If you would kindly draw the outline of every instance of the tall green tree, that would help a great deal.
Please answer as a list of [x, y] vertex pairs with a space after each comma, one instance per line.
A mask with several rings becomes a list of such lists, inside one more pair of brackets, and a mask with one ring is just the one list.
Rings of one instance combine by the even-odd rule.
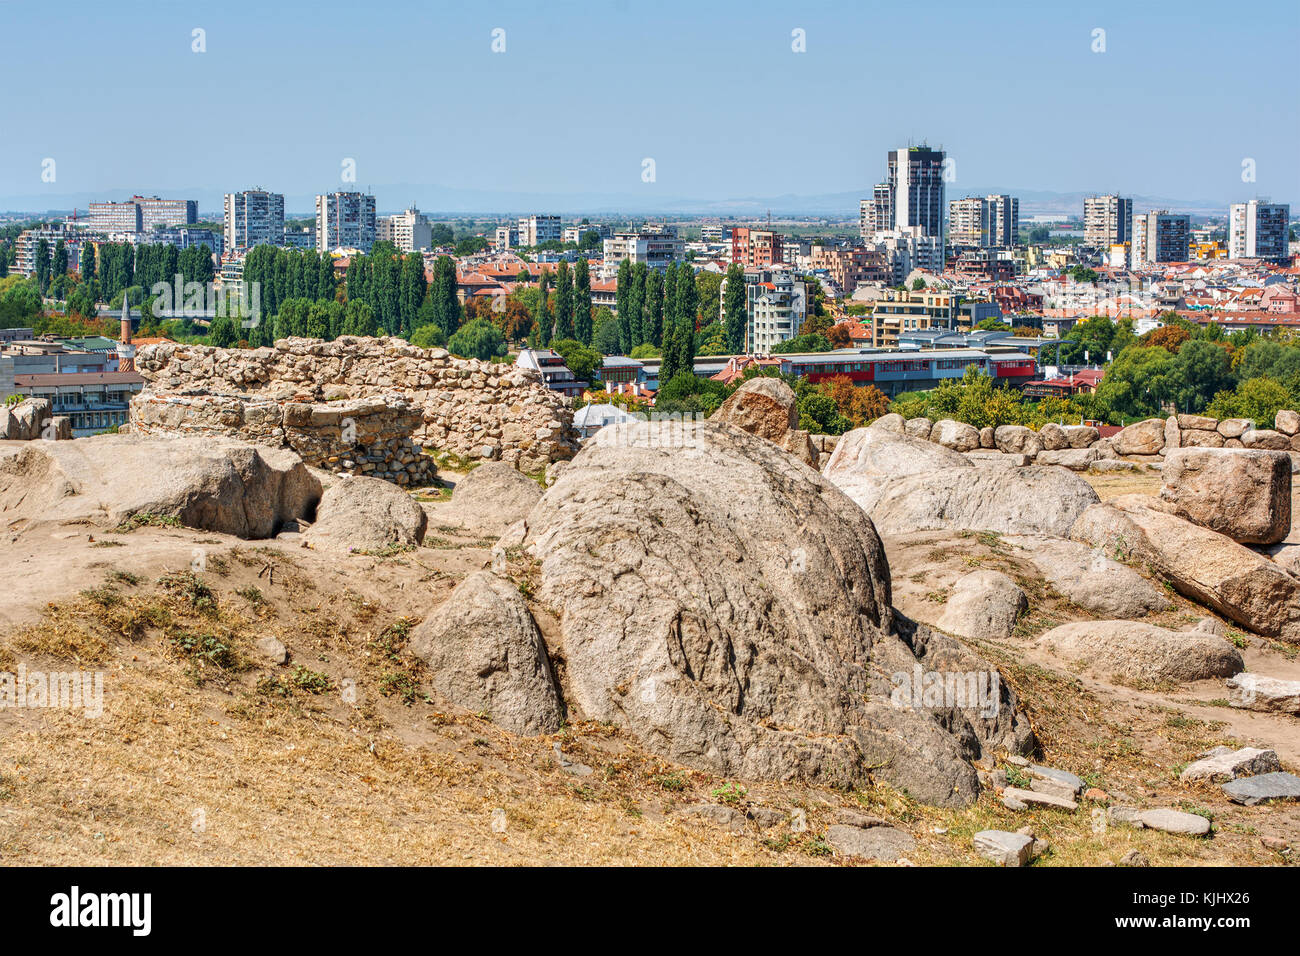
[[651, 270], [646, 276], [642, 317], [643, 344], [648, 343], [657, 347], [661, 344], [663, 335], [664, 305], [664, 276], [657, 270]]
[[727, 347], [731, 353], [736, 354], [742, 352], [745, 346], [745, 336], [747, 325], [746, 287], [743, 267], [736, 262], [729, 266], [725, 281], [724, 321]]
[[539, 279], [537, 303], [535, 307], [534, 320], [534, 333], [537, 346], [546, 347], [553, 337], [553, 320], [549, 308], [549, 298], [550, 274], [549, 270], [543, 269]]
[[630, 260], [626, 258], [619, 265], [616, 281], [616, 307], [619, 330], [620, 352], [626, 355], [637, 343], [632, 341], [631, 291], [632, 285], [632, 266]]
[[461, 312], [456, 294], [457, 288], [455, 265], [450, 256], [439, 256], [435, 265], [433, 282], [429, 288], [429, 295], [433, 298], [432, 308], [434, 320], [448, 341], [460, 326]]
[[35, 272], [38, 288], [42, 295], [47, 291], [50, 279], [50, 265], [49, 244], [46, 238], [42, 238], [38, 241], [36, 255]]
[[572, 275], [567, 262], [561, 261], [557, 268], [556, 278], [555, 337], [562, 340], [572, 340], [574, 333], [573, 313], [574, 301], [574, 292]]
[[593, 327], [592, 298], [589, 265], [585, 258], [579, 258], [575, 266], [574, 273], [575, 292], [574, 299], [574, 333], [577, 340], [585, 345], [591, 344]]

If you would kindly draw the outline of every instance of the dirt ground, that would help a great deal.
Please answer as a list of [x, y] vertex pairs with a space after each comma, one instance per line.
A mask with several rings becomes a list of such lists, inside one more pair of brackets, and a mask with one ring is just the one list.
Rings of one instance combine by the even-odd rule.
[[[880, 783], [849, 792], [723, 778], [662, 761], [614, 727], [578, 721], [549, 737], [519, 738], [497, 729], [486, 716], [452, 712], [427, 695], [420, 664], [403, 650], [412, 626], [433, 613], [460, 579], [489, 562], [490, 542], [464, 536], [451, 523], [455, 505], [431, 500], [427, 546], [391, 556], [329, 556], [288, 541], [256, 542], [165, 526], [108, 534], [83, 526], [40, 526], [0, 537], [0, 567], [7, 585], [0, 607], [0, 669], [102, 670], [105, 690], [101, 717], [69, 709], [0, 709], [0, 862], [7, 864], [705, 864], [846, 865], [823, 840], [838, 808], [866, 809], [915, 836], [914, 864], [988, 865], [970, 849], [973, 832], [1031, 826], [1054, 847], [1034, 865], [1110, 865], [1136, 847], [1157, 864], [1288, 865], [1295, 857], [1264, 847], [1263, 836], [1300, 844], [1300, 807], [1236, 807], [1211, 788], [1183, 788], [1175, 773], [1202, 750], [1220, 743], [1267, 745], [1277, 749], [1287, 770], [1300, 768], [1298, 720], [1229, 710], [1215, 681], [1166, 691], [1110, 685], [1030, 652], [1023, 638], [1055, 621], [1084, 617], [1037, 583], [1023, 636], [981, 646], [1017, 689], [1044, 748], [1042, 760], [1138, 806], [1178, 806], [1213, 817], [1214, 835], [1202, 840], [1100, 825], [1092, 803], [1072, 813], [1049, 810], [1013, 813], [988, 792], [970, 809], [942, 810], [923, 806]], [[696, 802], [771, 807], [807, 821], [732, 833], [678, 812]], [[1251, 668], [1300, 679], [1296, 651], [1249, 635], [1244, 653]], [[928, 572], [937, 584], [969, 558], [1000, 567], [997, 540], [970, 535]], [[267, 635], [279, 638], [291, 653], [287, 666], [268, 662], [255, 645]], [[555, 747], [590, 772], [579, 776], [556, 760]], [[1195, 614], [1181, 601], [1166, 623]], [[1103, 497], [1115, 490], [1110, 477], [1096, 480]]]

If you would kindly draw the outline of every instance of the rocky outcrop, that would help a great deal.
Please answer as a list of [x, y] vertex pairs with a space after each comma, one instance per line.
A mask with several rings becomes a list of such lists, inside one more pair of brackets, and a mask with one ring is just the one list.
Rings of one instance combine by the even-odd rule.
[[1188, 765], [1179, 775], [1180, 782], [1188, 783], [1199, 782], [1223, 783], [1239, 777], [1281, 771], [1281, 766], [1275, 750], [1248, 747], [1235, 750], [1225, 746], [1219, 746], [1199, 755], [1198, 760]]
[[527, 517], [497, 544], [503, 552], [518, 543], [540, 563], [535, 599], [560, 616], [552, 650], [565, 658], [566, 697], [582, 718], [615, 723], [665, 757], [722, 774], [761, 779], [802, 779], [851, 784], [874, 775], [929, 803], [969, 804], [979, 787], [969, 759], [998, 747], [1023, 753], [1032, 739], [1009, 691], [998, 683], [995, 705], [981, 708], [967, 698], [933, 706], [895, 706], [895, 678], [919, 668], [938, 674], [990, 674], [992, 667], [951, 639], [894, 613], [884, 551], [868, 517], [839, 489], [765, 441], [719, 422], [653, 422], [609, 426], [596, 434]]
[[1132, 569], [1112, 560], [1100, 551], [1075, 541], [1038, 535], [1024, 536], [1003, 536], [1002, 541], [1019, 552], [1034, 565], [1055, 590], [1090, 613], [1107, 618], [1137, 618], [1170, 608], [1170, 602], [1148, 581]]
[[428, 680], [438, 693], [454, 705], [476, 713], [486, 713], [494, 723], [513, 733], [531, 735], [555, 732], [563, 723], [563, 707], [543, 639], [516, 585], [487, 571], [478, 571], [461, 582], [444, 603], [436, 607], [411, 635], [409, 650], [429, 667]]
[[1072, 470], [1107, 471], [1128, 470], [1125, 464], [1105, 465], [1105, 461], [1117, 461], [1160, 469], [1165, 454], [1185, 447], [1217, 447], [1271, 449], [1291, 452], [1293, 473], [1300, 473], [1300, 433], [1286, 430], [1300, 423], [1300, 412], [1281, 411], [1276, 430], [1256, 429], [1254, 423], [1244, 419], [1229, 419], [1221, 422], [1204, 416], [1184, 414], [1139, 422], [1103, 439], [1097, 426], [1047, 423], [1036, 430], [1020, 425], [987, 426], [979, 429], [947, 419], [933, 424], [925, 417], [907, 420], [896, 414], [883, 416], [868, 427], [935, 442], [970, 455], [984, 450], [1001, 452], [998, 464], [1063, 466]]
[[322, 496], [316, 512], [316, 520], [302, 537], [311, 547], [342, 552], [375, 552], [393, 548], [406, 549], [420, 546], [428, 523], [425, 511], [408, 494], [390, 482], [364, 477], [350, 477], [334, 481]]
[[0, 520], [10, 527], [43, 521], [84, 522], [102, 528], [115, 528], [137, 515], [176, 519], [188, 527], [250, 538], [271, 538], [285, 523], [309, 516], [322, 496], [322, 487], [296, 453], [223, 439], [152, 439], [126, 435], [101, 435], [68, 442], [35, 442], [0, 460]]
[[757, 377], [741, 385], [712, 415], [710, 419], [729, 424], [773, 442], [811, 467], [816, 468], [819, 457], [810, 440], [807, 432], [798, 428], [799, 416], [796, 397], [792, 389], [781, 380], [767, 377]]
[[712, 415], [711, 419], [728, 423], [773, 442], [779, 442], [787, 432], [798, 427], [798, 414], [796, 398], [792, 389], [780, 379], [758, 376], [742, 384]]
[[453, 491], [451, 507], [444, 514], [454, 522], [472, 533], [497, 538], [513, 524], [526, 516], [544, 493], [539, 483], [520, 473], [507, 463], [494, 462], [479, 465], [457, 482]]
[[889, 430], [871, 427], [846, 433], [822, 473], [868, 512], [881, 532], [891, 534], [925, 530], [989, 530], [1014, 534], [1066, 534], [1079, 514], [1098, 499], [1091, 487], [1078, 477], [1058, 468], [996, 468], [973, 464], [971, 456], [981, 452], [958, 453], [935, 443], [902, 436]]
[[1144, 565], [1189, 598], [1215, 610], [1251, 631], [1300, 643], [1300, 580], [1273, 562], [1230, 539], [1164, 511], [1160, 499], [1146, 496], [1122, 496], [1088, 508], [1077, 521], [1069, 535], [1117, 560]]
[[1150, 683], [1183, 682], [1234, 675], [1245, 667], [1239, 652], [1221, 637], [1205, 630], [1175, 631], [1136, 621], [1087, 621], [1067, 624], [1048, 631], [1038, 639], [1038, 646], [1067, 660], [1081, 663], [1102, 677], [1118, 676], [1128, 680]]
[[960, 452], [972, 451], [981, 447], [979, 430], [966, 423], [945, 419], [934, 424], [929, 439], [933, 442], [955, 451]]
[[[27, 441], [39, 439], [57, 440], [71, 437], [70, 424], [66, 418], [53, 418], [50, 400], [42, 398], [26, 398], [12, 405], [0, 404], [0, 440]], [[64, 423], [61, 427], [58, 422]]]
[[[906, 477], [888, 482], [868, 510], [881, 533], [893, 534], [924, 530], [988, 530], [1008, 534], [1045, 534], [1065, 537], [1081, 513], [1098, 500], [1096, 493], [1085, 481], [1065, 469], [1040, 467], [1010, 468], [975, 467], [968, 463], [965, 467]], [[844, 488], [851, 497], [858, 497], [851, 488]]]
[[1163, 450], [1165, 439], [1165, 420], [1152, 418], [1142, 421], [1126, 427], [1113, 437], [1113, 446], [1117, 454], [1122, 456], [1135, 455], [1154, 455]]
[[1278, 679], [1255, 673], [1239, 673], [1225, 682], [1231, 693], [1229, 700], [1230, 705], [1237, 708], [1267, 712], [1284, 713], [1300, 716], [1300, 681]]
[[1024, 454], [1031, 457], [1035, 456], [1043, 449], [1043, 445], [1037, 433], [1028, 427], [1017, 425], [1003, 425], [995, 428], [994, 439], [998, 451], [1010, 454]]
[[960, 637], [1004, 640], [1011, 636], [1020, 614], [1028, 609], [1027, 597], [1011, 578], [999, 571], [979, 570], [967, 574], [957, 580], [944, 606], [944, 610], [935, 625], [942, 630]]
[[132, 408], [152, 398], [200, 398], [205, 395], [242, 396], [246, 399], [310, 404], [398, 395], [418, 412], [418, 422], [408, 438], [423, 448], [447, 451], [472, 460], [503, 460], [525, 471], [540, 471], [553, 461], [569, 458], [577, 447], [570, 408], [562, 395], [547, 388], [537, 373], [509, 365], [452, 357], [443, 349], [423, 350], [397, 338], [363, 338], [344, 336], [329, 342], [299, 338], [280, 339], [272, 348], [219, 349], [202, 346], [167, 344], [144, 346], [137, 352], [136, 367], [146, 380], [146, 388]]
[[1201, 448], [1180, 448], [1166, 454], [1160, 497], [1170, 504], [1174, 513], [1196, 524], [1225, 535], [1241, 543], [1270, 544], [1280, 542], [1288, 535], [1291, 525], [1291, 463], [1288, 455], [1282, 452]]

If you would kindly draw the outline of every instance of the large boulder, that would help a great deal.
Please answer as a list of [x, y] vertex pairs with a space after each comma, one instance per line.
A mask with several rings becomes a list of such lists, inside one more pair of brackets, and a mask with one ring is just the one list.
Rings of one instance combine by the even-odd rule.
[[409, 650], [428, 665], [430, 684], [452, 704], [473, 712], [486, 712], [494, 723], [513, 733], [531, 735], [555, 732], [563, 722], [563, 708], [546, 647], [517, 585], [486, 571], [476, 572], [460, 583], [444, 603], [436, 607], [412, 634]]
[[795, 393], [787, 384], [779, 379], [767, 377], [756, 377], [742, 384], [711, 416], [712, 420], [726, 422], [758, 436], [779, 443], [787, 432], [798, 427], [799, 418]]
[[1049, 451], [1055, 451], [1071, 447], [1069, 436], [1061, 425], [1049, 421], [1039, 429], [1038, 433], [1043, 449]]
[[1034, 458], [1044, 447], [1037, 432], [1025, 426], [1015, 425], [1002, 425], [995, 428], [994, 439], [997, 450], [1004, 453], [1015, 454], [1024, 454]]
[[1275, 417], [1275, 427], [1278, 432], [1290, 437], [1296, 436], [1300, 431], [1300, 413], [1293, 410], [1279, 410]]
[[1098, 442], [1100, 437], [1099, 431], [1095, 426], [1077, 425], [1065, 425], [1061, 428], [1066, 434], [1070, 448], [1087, 448]]
[[1066, 535], [1080, 512], [1100, 499], [1085, 480], [1057, 468], [1015, 468], [991, 467], [970, 457], [981, 452], [962, 454], [936, 443], [909, 438], [884, 429], [871, 427], [846, 433], [822, 473], [871, 515], [878, 529], [888, 534], [925, 530], [991, 530], [1003, 533]]
[[[1062, 468], [1033, 466], [1018, 468], [968, 466], [895, 479], [870, 504], [869, 513], [881, 533], [894, 534], [925, 530], [987, 530], [1007, 534], [1041, 534], [1066, 536], [1081, 513], [1100, 499], [1084, 479]], [[847, 494], [858, 500], [853, 487], [845, 487]]]
[[1198, 430], [1185, 429], [1181, 431], [1180, 443], [1182, 447], [1191, 448], [1222, 448], [1227, 440], [1215, 430]]
[[323, 487], [295, 452], [213, 437], [163, 439], [126, 435], [102, 435], [65, 442], [33, 442], [0, 459], [0, 521], [9, 527], [43, 521], [88, 523], [101, 528], [115, 528], [137, 514], [172, 518], [189, 527], [248, 538], [272, 538], [284, 525], [310, 516], [321, 498]]
[[928, 439], [954, 451], [963, 452], [975, 450], [981, 447], [979, 430], [969, 424], [948, 419], [944, 419], [935, 423]]
[[1115, 559], [1146, 566], [1187, 597], [1213, 609], [1251, 631], [1300, 643], [1300, 579], [1266, 558], [1220, 534], [1162, 510], [1162, 501], [1152, 496], [1126, 495], [1088, 508], [1078, 519], [1069, 535]]
[[961, 454], [936, 443], [908, 437], [888, 427], [880, 426], [881, 419], [871, 426], [850, 431], [843, 436], [822, 469], [822, 474], [843, 490], [867, 511], [894, 478], [956, 467], [966, 467], [970, 464]]
[[1254, 427], [1254, 423], [1247, 419], [1236, 418], [1219, 420], [1215, 429], [1226, 439], [1240, 439], [1245, 432]]
[[488, 537], [499, 537], [511, 525], [525, 516], [542, 496], [542, 489], [538, 482], [522, 474], [506, 462], [487, 462], [473, 469], [455, 485], [450, 508], [445, 513], [449, 519], [470, 532]]
[[1240, 436], [1243, 447], [1250, 449], [1258, 449], [1284, 451], [1288, 451], [1292, 445], [1289, 437], [1277, 431], [1266, 429], [1253, 429], [1247, 431]]
[[933, 429], [934, 422], [927, 417], [919, 417], [905, 421], [904, 434], [910, 437], [926, 440], [930, 440], [930, 435]]
[[1039, 453], [1035, 460], [1036, 464], [1042, 466], [1053, 466], [1064, 467], [1074, 471], [1087, 471], [1093, 463], [1099, 460], [1099, 451], [1094, 448], [1063, 448], [1059, 450], [1045, 450]]
[[773, 442], [812, 468], [818, 468], [819, 455], [808, 432], [797, 428], [799, 418], [796, 397], [792, 389], [780, 379], [761, 377], [746, 382], [716, 410], [710, 419], [733, 425]]
[[945, 604], [943, 613], [935, 623], [942, 630], [960, 637], [1004, 640], [1010, 637], [1019, 617], [1028, 607], [1026, 596], [1013, 580], [1001, 572], [989, 570], [976, 570], [957, 580]]
[[879, 430], [889, 431], [900, 435], [904, 433], [906, 421], [903, 416], [897, 413], [887, 413], [871, 423], [868, 427]]
[[[892, 609], [888, 566], [879, 538], [864, 512], [832, 484], [762, 439], [720, 423], [654, 422], [609, 426], [593, 437], [528, 516], [497, 544], [504, 551], [521, 544], [538, 562], [536, 600], [560, 615], [552, 647], [565, 659], [566, 698], [581, 718], [615, 723], [665, 757], [723, 775], [776, 780], [801, 779], [855, 786], [873, 775], [930, 804], [967, 805], [979, 789], [970, 759], [999, 748], [1023, 753], [1033, 741], [1013, 698], [988, 664], [952, 639], [903, 618]], [[935, 675], [985, 675], [997, 689], [983, 708], [967, 697], [913, 706], [914, 697], [895, 695], [895, 682], [916, 670]]]
[[1038, 535], [1025, 536], [1003, 536], [1002, 541], [1024, 554], [1056, 591], [1089, 612], [1107, 618], [1136, 618], [1169, 608], [1171, 604], [1157, 588], [1132, 569], [1109, 558], [1100, 551], [1075, 541]]
[[392, 548], [407, 549], [420, 546], [428, 523], [425, 511], [409, 494], [391, 482], [363, 476], [336, 479], [325, 491], [317, 508], [316, 520], [302, 537], [311, 547], [344, 552], [374, 552]]
[[1158, 454], [1165, 446], [1165, 427], [1166, 423], [1164, 419], [1153, 418], [1139, 422], [1124, 428], [1113, 437], [1112, 441], [1114, 449], [1121, 456]]
[[1207, 630], [1174, 631], [1137, 621], [1080, 621], [1053, 628], [1038, 639], [1038, 646], [1066, 660], [1081, 663], [1102, 677], [1119, 676], [1127, 680], [1148, 683], [1184, 682], [1238, 674], [1244, 666], [1240, 653], [1223, 638]]
[[50, 400], [42, 398], [26, 398], [11, 406], [0, 405], [0, 439], [5, 440], [26, 441], [56, 437], [51, 427], [52, 408]]
[[1166, 454], [1160, 497], [1171, 505], [1174, 513], [1194, 523], [1225, 535], [1240, 543], [1271, 544], [1284, 540], [1291, 528], [1291, 462], [1288, 454], [1278, 451], [1201, 448], [1179, 448]]

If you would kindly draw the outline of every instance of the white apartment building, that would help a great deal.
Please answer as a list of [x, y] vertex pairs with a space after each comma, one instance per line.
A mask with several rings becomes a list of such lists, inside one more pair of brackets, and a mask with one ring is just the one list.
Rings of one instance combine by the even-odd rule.
[[377, 223], [376, 239], [383, 241], [390, 241], [400, 250], [405, 253], [427, 250], [432, 247], [432, 226], [427, 217], [414, 207], [410, 207], [400, 214], [380, 218]]
[[224, 243], [227, 250], [240, 250], [263, 244], [277, 246], [284, 245], [284, 195], [261, 190], [242, 191], [224, 195]]
[[890, 284], [900, 284], [914, 269], [922, 269], [940, 274], [944, 267], [944, 250], [942, 237], [935, 235], [926, 235], [918, 225], [909, 228], [877, 231], [866, 243], [882, 255], [890, 277]]
[[90, 202], [88, 230], [99, 233], [149, 231], [155, 228], [191, 225], [197, 222], [197, 200], [168, 200], [157, 197], [145, 197], [136, 195], [124, 202]]
[[1118, 195], [1103, 195], [1084, 198], [1084, 240], [1086, 245], [1106, 250], [1113, 246], [1131, 242], [1132, 200]]
[[615, 277], [622, 259], [628, 259], [633, 265], [644, 263], [647, 267], [662, 271], [671, 263], [681, 259], [683, 252], [683, 241], [676, 236], [675, 230], [666, 229], [659, 231], [618, 232], [603, 241], [603, 264], [601, 270], [601, 278], [607, 280]]
[[1229, 211], [1229, 235], [1228, 248], [1229, 258], [1256, 258], [1269, 260], [1280, 263], [1289, 257], [1289, 205], [1250, 200], [1249, 202], [1231, 204]]
[[580, 243], [583, 236], [589, 232], [595, 232], [600, 239], [605, 239], [612, 235], [612, 230], [608, 225], [589, 224], [576, 224], [563, 227], [561, 239], [565, 243]]
[[[747, 319], [745, 349], [747, 353], [766, 353], [776, 346], [795, 337], [806, 319], [809, 297], [806, 284], [793, 273], [783, 269], [756, 269], [745, 271]], [[722, 299], [725, 303], [725, 278], [722, 285]]]
[[327, 252], [339, 248], [355, 248], [366, 252], [372, 246], [376, 238], [375, 200], [373, 196], [355, 192], [337, 192], [329, 194], [321, 194], [316, 197], [316, 247], [318, 252]]
[[561, 217], [557, 215], [534, 215], [526, 217], [521, 217], [518, 221], [519, 245], [527, 247], [534, 247], [544, 242], [551, 241], [560, 241], [562, 236]]

